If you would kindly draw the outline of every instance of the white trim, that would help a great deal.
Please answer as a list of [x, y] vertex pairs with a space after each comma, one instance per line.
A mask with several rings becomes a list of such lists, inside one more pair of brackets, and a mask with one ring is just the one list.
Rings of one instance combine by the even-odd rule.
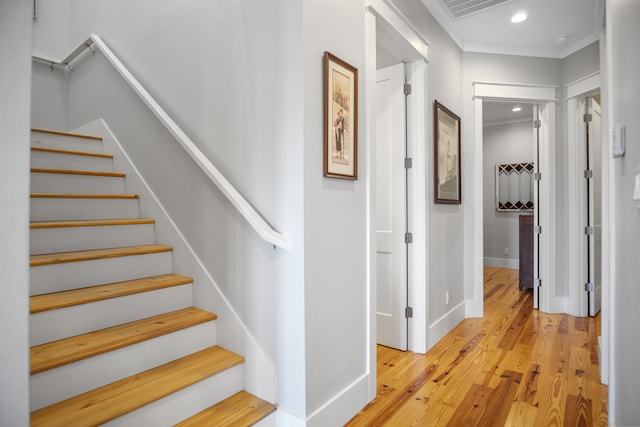
[[371, 12], [379, 18], [378, 22], [390, 28], [397, 33], [400, 37], [408, 42], [427, 62], [429, 61], [428, 48], [430, 44], [428, 41], [404, 15], [399, 11], [395, 5], [385, 0], [367, 0], [366, 5], [366, 10]]
[[344, 389], [338, 393], [321, 407], [308, 416], [305, 425], [307, 427], [319, 427], [343, 425], [353, 417], [353, 407], [365, 407], [368, 401], [367, 396], [367, 390], [370, 374], [365, 374]]
[[512, 269], [519, 269], [519, 259], [507, 258], [483, 257], [483, 265], [486, 267], [492, 267]]
[[[376, 373], [377, 355], [376, 346], [377, 342], [377, 325], [376, 321], [377, 305], [376, 286], [377, 281], [376, 266], [376, 218], [375, 214], [376, 198], [376, 170], [370, 166], [376, 164], [376, 149], [367, 149], [367, 184], [366, 195], [368, 208], [366, 213], [367, 239], [367, 299], [368, 303], [367, 312], [367, 325], [369, 333], [367, 340], [367, 370], [369, 374], [369, 400], [373, 400], [377, 393]], [[373, 118], [372, 109], [375, 104], [376, 76], [376, 16], [368, 9], [365, 13], [365, 71], [365, 89], [364, 98], [366, 112], [364, 116], [366, 133], [364, 137], [370, 147], [375, 146], [371, 142], [375, 134], [376, 124]]]
[[428, 329], [427, 338], [427, 348], [431, 348], [450, 332], [453, 328], [465, 319], [465, 316], [469, 309], [466, 307], [467, 303], [463, 301], [444, 315], [431, 324]]
[[585, 96], [589, 94], [598, 90], [601, 85], [600, 72], [595, 72], [582, 78], [576, 80], [565, 85], [566, 91], [566, 99], [574, 98], [580, 96]]
[[483, 82], [477, 81], [473, 83], [474, 89], [474, 98], [481, 98], [487, 100], [500, 100], [504, 101], [511, 100], [518, 100], [524, 102], [534, 102], [538, 101], [553, 102], [557, 102], [556, 93], [557, 86], [543, 85], [522, 84], [493, 82]]
[[505, 101], [510, 100], [528, 101], [543, 104], [541, 121], [545, 124], [540, 134], [541, 150], [541, 161], [539, 167], [543, 177], [540, 182], [543, 199], [540, 204], [541, 224], [543, 228], [541, 243], [540, 276], [544, 290], [540, 304], [540, 310], [547, 312], [563, 311], [559, 300], [556, 296], [556, 128], [555, 119], [556, 87], [545, 85], [529, 85], [505, 83], [474, 82], [474, 136], [473, 147], [466, 147], [474, 150], [473, 169], [471, 176], [470, 191], [472, 195], [470, 202], [464, 208], [474, 213], [471, 220], [472, 224], [471, 242], [472, 252], [470, 263], [473, 292], [467, 300], [467, 316], [472, 313], [482, 315], [483, 297], [483, 276], [482, 272], [483, 250], [483, 216], [482, 212], [483, 198], [483, 177], [482, 172], [483, 156], [482, 152], [483, 136], [482, 103], [484, 99]]
[[542, 233], [539, 263], [540, 269], [540, 278], [542, 282], [542, 288], [540, 306], [540, 311], [553, 313], [564, 312], [564, 306], [556, 296], [556, 262], [557, 242], [556, 223], [557, 217], [556, 200], [556, 187], [557, 183], [556, 174], [556, 107], [555, 102], [549, 102], [541, 108], [541, 119], [543, 123], [540, 134], [540, 161], [537, 169], [542, 173], [542, 179], [539, 183], [542, 197], [539, 210]]
[[[467, 153], [466, 157], [471, 156], [472, 172], [468, 176], [472, 177], [469, 185], [470, 189], [465, 191], [468, 202], [465, 206], [465, 222], [471, 220], [471, 253], [469, 278], [465, 277], [465, 283], [466, 317], [483, 317], [484, 307], [483, 276], [483, 236], [484, 230], [483, 213], [484, 195], [483, 181], [483, 99], [478, 97], [474, 99], [474, 142], [471, 147], [467, 145]], [[466, 287], [467, 282], [471, 288]], [[480, 212], [479, 216], [476, 212]]]

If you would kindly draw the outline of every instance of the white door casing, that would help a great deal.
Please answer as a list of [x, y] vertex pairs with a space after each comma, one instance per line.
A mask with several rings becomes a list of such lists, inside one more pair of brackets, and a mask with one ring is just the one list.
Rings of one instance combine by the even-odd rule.
[[[595, 73], [571, 83], [566, 86], [567, 99], [566, 103], [568, 136], [567, 143], [568, 208], [567, 214], [571, 225], [568, 229], [569, 244], [568, 263], [568, 282], [572, 284], [569, 288], [569, 292], [566, 309], [567, 313], [574, 316], [588, 316], [589, 312], [588, 294], [584, 285], [589, 282], [589, 262], [587, 250], [587, 240], [584, 227], [588, 226], [586, 210], [587, 204], [587, 187], [584, 172], [587, 168], [586, 153], [587, 127], [584, 120], [584, 115], [587, 111], [587, 101], [590, 96], [600, 90], [600, 73]], [[598, 168], [602, 171], [602, 159]], [[601, 180], [605, 177], [600, 172]]]
[[[563, 309], [555, 297], [556, 257], [556, 129], [555, 121], [556, 111], [556, 86], [532, 85], [485, 82], [474, 82], [474, 145], [482, 147], [482, 100], [490, 100], [528, 102], [538, 106], [541, 123], [540, 134], [540, 159], [539, 172], [541, 173], [539, 211], [542, 232], [540, 242], [539, 276], [541, 280], [540, 310], [546, 312], [559, 312]], [[482, 151], [475, 150], [476, 155], [473, 162], [472, 181], [469, 186], [471, 194], [470, 202], [464, 206], [474, 214], [467, 216], [471, 221], [470, 227], [471, 231], [467, 236], [472, 249], [471, 263], [467, 267], [471, 272], [473, 293], [467, 301], [467, 316], [481, 316], [483, 312], [483, 279], [482, 268], [483, 252], [482, 241], [483, 215], [476, 212], [482, 212], [483, 181], [482, 176]]]

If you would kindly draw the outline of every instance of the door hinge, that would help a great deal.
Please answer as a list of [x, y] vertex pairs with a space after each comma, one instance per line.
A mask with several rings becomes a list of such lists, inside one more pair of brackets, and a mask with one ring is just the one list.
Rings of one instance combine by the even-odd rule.
[[589, 283], [585, 283], [585, 291], [590, 292], [591, 292], [595, 291], [595, 287], [594, 283], [588, 282]]
[[534, 124], [534, 128], [538, 129], [539, 128], [541, 127], [541, 120], [535, 120], [533, 124]]
[[542, 177], [542, 176], [541, 172], [535, 172], [533, 175], [534, 180], [536, 181], [540, 181]]
[[590, 122], [594, 119], [593, 118], [592, 114], [588, 113], [586, 114], [584, 114], [583, 118], [584, 122]]
[[537, 234], [542, 234], [542, 226], [540, 225], [534, 225], [534, 233]]
[[404, 84], [404, 95], [407, 96], [411, 94], [412, 92], [412, 88], [411, 84]]
[[405, 242], [406, 244], [413, 243], [413, 237], [412, 233], [407, 232], [406, 234], [405, 232]]
[[412, 168], [412, 158], [406, 158], [405, 157], [404, 162], [405, 169], [409, 169]]
[[593, 170], [585, 170], [584, 173], [584, 178], [587, 179], [592, 179], [594, 174], [593, 175]]
[[538, 288], [542, 287], [541, 283], [541, 279], [539, 278], [535, 278], [534, 281], [534, 288]]
[[413, 308], [411, 307], [406, 307], [405, 310], [405, 317], [408, 318], [412, 318], [413, 316]]
[[593, 235], [594, 233], [594, 227], [592, 226], [586, 226], [584, 231], [585, 235]]

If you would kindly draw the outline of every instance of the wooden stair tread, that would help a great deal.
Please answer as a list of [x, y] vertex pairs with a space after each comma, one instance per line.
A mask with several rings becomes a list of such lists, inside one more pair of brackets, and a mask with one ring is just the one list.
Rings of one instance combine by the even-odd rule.
[[36, 128], [30, 130], [33, 132], [40, 133], [44, 133], [54, 135], [71, 137], [75, 138], [88, 139], [102, 141], [103, 139], [102, 137], [73, 133], [64, 132], [48, 130], [40, 129], [34, 129]]
[[127, 175], [123, 173], [113, 172], [89, 171], [78, 170], [60, 169], [35, 168], [31, 168], [31, 173], [48, 173], [55, 174], [76, 175], [91, 176], [110, 177], [123, 178]]
[[90, 287], [59, 292], [32, 296], [30, 298], [30, 313], [37, 313], [55, 309], [74, 306], [89, 303], [166, 288], [176, 286], [192, 283], [192, 278], [173, 274], [162, 275]]
[[215, 314], [191, 307], [104, 329], [35, 346], [30, 348], [31, 374], [37, 373], [78, 361], [144, 341], [216, 319]]
[[69, 198], [84, 199], [82, 198], [91, 199], [137, 199], [140, 197], [138, 195], [126, 194], [77, 194], [55, 193], [31, 193], [31, 198]]
[[61, 426], [70, 427], [102, 424], [187, 387], [243, 362], [243, 358], [218, 346], [214, 346], [163, 365], [118, 381], [39, 410], [35, 411], [31, 414], [31, 426]]
[[50, 221], [35, 221], [30, 223], [30, 228], [33, 229], [54, 228], [77, 227], [104, 226], [132, 225], [149, 224], [154, 224], [156, 220], [143, 218], [137, 219], [120, 219], [98, 220], [72, 220]]
[[251, 426], [276, 410], [276, 406], [257, 397], [245, 391], [241, 391], [211, 407], [176, 425], [173, 427], [194, 427], [205, 426], [228, 427], [240, 427]]
[[62, 154], [83, 156], [96, 157], [111, 159], [113, 159], [113, 155], [109, 154], [89, 152], [70, 150], [59, 149], [40, 147], [31, 147], [32, 151], [44, 152]]
[[124, 247], [92, 250], [68, 252], [45, 254], [31, 255], [30, 260], [30, 266], [38, 266], [72, 262], [111, 258], [164, 252], [168, 252], [172, 250], [171, 246], [153, 244], [149, 245], [144, 245]]

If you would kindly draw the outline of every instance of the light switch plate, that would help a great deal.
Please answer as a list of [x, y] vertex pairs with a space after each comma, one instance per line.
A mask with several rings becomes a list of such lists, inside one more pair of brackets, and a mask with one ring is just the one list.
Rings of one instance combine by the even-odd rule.
[[613, 158], [618, 158], [624, 156], [625, 152], [626, 144], [626, 127], [622, 124], [616, 124], [614, 132], [614, 140], [613, 144], [612, 151]]

